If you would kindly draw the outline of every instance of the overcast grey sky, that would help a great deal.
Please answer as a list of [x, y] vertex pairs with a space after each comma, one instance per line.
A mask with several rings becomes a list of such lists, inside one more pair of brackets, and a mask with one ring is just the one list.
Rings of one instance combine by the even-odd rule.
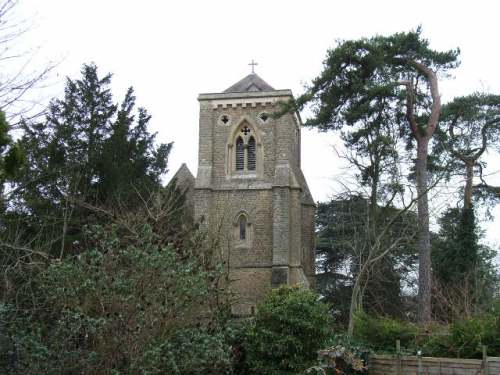
[[[112, 71], [115, 100], [121, 99], [127, 87], [134, 86], [139, 104], [147, 108], [152, 115], [151, 128], [158, 132], [159, 142], [175, 141], [169, 169], [174, 172], [184, 161], [196, 175], [198, 134], [198, 93], [222, 91], [250, 72], [249, 61], [254, 58], [258, 63], [255, 72], [277, 89], [291, 88], [295, 94], [301, 93], [303, 85], [319, 73], [326, 51], [338, 39], [348, 39], [411, 30], [422, 24], [424, 34], [431, 42], [431, 47], [440, 50], [460, 47], [462, 66], [453, 73], [454, 78], [440, 84], [443, 101], [478, 90], [500, 93], [499, 2], [495, 1], [363, 1], [297, 1], [263, 0], [201, 1], [54, 0], [21, 0], [19, 10], [25, 16], [34, 19], [36, 25], [26, 40], [33, 46], [41, 46], [36, 59], [41, 64], [45, 59], [62, 60], [56, 70], [61, 82], [64, 76], [77, 77], [82, 63], [95, 62], [103, 74]], [[307, 130], [303, 133], [303, 169], [315, 200], [324, 200], [336, 191], [335, 182], [341, 172], [338, 159], [332, 151], [333, 135]], [[61, 95], [63, 84], [55, 84], [50, 89], [50, 96]], [[500, 240], [500, 233], [490, 224], [488, 228], [489, 238]], [[500, 170], [499, 161], [491, 158], [489, 171]]]

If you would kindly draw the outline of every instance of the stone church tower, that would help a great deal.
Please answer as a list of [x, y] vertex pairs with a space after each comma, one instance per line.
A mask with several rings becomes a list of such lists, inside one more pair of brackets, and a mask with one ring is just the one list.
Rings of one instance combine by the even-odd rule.
[[231, 286], [239, 298], [232, 308], [235, 315], [248, 315], [253, 313], [256, 305], [272, 288], [284, 284], [301, 284], [309, 288], [314, 282], [314, 221], [315, 205], [300, 167], [301, 122], [298, 114], [288, 114], [276, 119], [271, 116], [278, 101], [286, 101], [292, 97], [292, 90], [276, 90], [264, 81], [257, 74], [252, 73], [221, 93], [200, 94], [198, 98], [200, 105], [199, 136], [199, 164], [193, 192], [194, 216], [211, 230], [217, 230], [222, 237], [223, 259], [229, 267]]

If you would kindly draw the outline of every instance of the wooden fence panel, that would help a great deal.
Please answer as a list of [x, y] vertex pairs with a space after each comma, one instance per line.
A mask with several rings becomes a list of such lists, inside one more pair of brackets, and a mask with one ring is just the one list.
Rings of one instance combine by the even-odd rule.
[[498, 357], [490, 357], [487, 359], [488, 367], [488, 371], [489, 369], [488, 375], [499, 374], [500, 374], [500, 358]]
[[[398, 367], [398, 357], [385, 355], [372, 355], [369, 360], [368, 367], [369, 375], [466, 375], [500, 375], [500, 358], [496, 357], [488, 357], [485, 362], [482, 360], [424, 357], [420, 358], [420, 373], [419, 370], [419, 358], [415, 356], [400, 356], [400, 364]], [[487, 372], [484, 365], [484, 364], [487, 363]]]

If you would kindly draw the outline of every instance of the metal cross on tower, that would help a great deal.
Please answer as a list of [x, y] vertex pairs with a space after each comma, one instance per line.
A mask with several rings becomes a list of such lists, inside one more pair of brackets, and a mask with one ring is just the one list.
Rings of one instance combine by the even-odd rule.
[[259, 64], [253, 61], [255, 60], [252, 59], [251, 63], [247, 64], [250, 65], [252, 68], [252, 74], [255, 74], [254, 69], [255, 66]]

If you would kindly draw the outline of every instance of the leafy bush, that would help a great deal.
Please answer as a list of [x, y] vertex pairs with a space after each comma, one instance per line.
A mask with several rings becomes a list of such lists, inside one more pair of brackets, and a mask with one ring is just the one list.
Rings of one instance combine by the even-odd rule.
[[401, 321], [385, 317], [373, 317], [365, 313], [358, 313], [355, 318], [355, 327], [354, 334], [357, 339], [367, 344], [376, 350], [389, 351], [394, 350], [397, 338], [400, 340], [402, 346], [407, 347], [412, 346], [418, 334], [418, 330], [417, 326], [411, 323]]
[[357, 338], [377, 351], [394, 352], [396, 339], [400, 339], [402, 350], [413, 353], [420, 349], [427, 356], [462, 358], [481, 358], [483, 344], [488, 347], [488, 356], [500, 356], [500, 315], [495, 308], [487, 314], [473, 318], [456, 321], [448, 325], [435, 325], [422, 332], [415, 324], [402, 322], [383, 317], [372, 317], [365, 314], [359, 314], [356, 318], [356, 325], [355, 334]]
[[[10, 352], [2, 360], [0, 372], [29, 374], [96, 373], [129, 373], [147, 359], [154, 357], [155, 343], [160, 343], [156, 352], [169, 356], [173, 353], [177, 358], [201, 368], [204, 363], [219, 369], [227, 362], [227, 347], [222, 347], [220, 335], [215, 331], [212, 338], [202, 328], [209, 325], [216, 326], [219, 314], [225, 313], [224, 297], [217, 285], [222, 269], [205, 262], [212, 258], [203, 243], [193, 244], [193, 248], [180, 251], [163, 244], [149, 225], [143, 225], [134, 238], [121, 235], [117, 228], [92, 227], [86, 234], [86, 249], [76, 256], [53, 261], [45, 268], [29, 277], [27, 282], [12, 297], [12, 302], [4, 304], [0, 315], [1, 323], [8, 331]], [[181, 339], [185, 333], [193, 340], [193, 346], [182, 355], [171, 348], [173, 344], [186, 348], [189, 344]], [[194, 327], [202, 327], [197, 331], [189, 331]]]
[[42, 343], [41, 338], [40, 331], [37, 326], [30, 327], [25, 324], [25, 320], [17, 314], [16, 310], [14, 305], [0, 302], [0, 373], [27, 374], [29, 368], [39, 370], [42, 374], [44, 369], [43, 363], [45, 363], [50, 353], [47, 347]]
[[317, 351], [326, 345], [328, 339], [331, 335], [331, 319], [328, 305], [318, 301], [318, 296], [314, 292], [296, 287], [281, 287], [272, 291], [268, 297], [258, 306], [257, 313], [253, 322], [248, 329], [245, 346], [247, 363], [251, 373], [264, 375], [269, 374], [296, 374], [303, 371], [317, 359]]
[[482, 316], [454, 322], [449, 327], [449, 333], [445, 335], [432, 334], [423, 345], [424, 352], [432, 356], [439, 356], [463, 358], [482, 358], [482, 346], [487, 345], [487, 351], [489, 356], [500, 356], [500, 319], [498, 314], [491, 313]]
[[152, 346], [144, 355], [144, 359], [140, 365], [140, 369], [147, 374], [195, 375], [200, 374], [215, 375], [230, 374], [232, 371], [232, 356], [231, 349], [226, 336], [223, 332], [219, 331], [211, 332], [205, 329], [193, 328], [179, 331], [168, 340]]

